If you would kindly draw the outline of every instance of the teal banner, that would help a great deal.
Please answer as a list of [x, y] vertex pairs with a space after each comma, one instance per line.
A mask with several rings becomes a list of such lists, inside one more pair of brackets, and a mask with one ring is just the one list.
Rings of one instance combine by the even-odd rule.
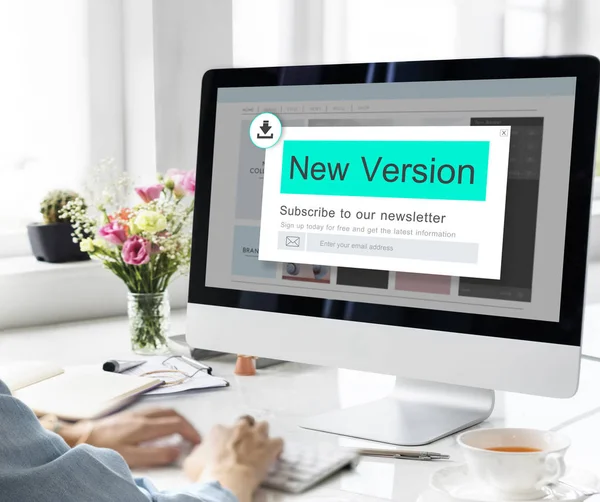
[[425, 199], [475, 201], [486, 201], [486, 194], [489, 152], [489, 141], [370, 141], [284, 140], [281, 183], [281, 194], [290, 194]]

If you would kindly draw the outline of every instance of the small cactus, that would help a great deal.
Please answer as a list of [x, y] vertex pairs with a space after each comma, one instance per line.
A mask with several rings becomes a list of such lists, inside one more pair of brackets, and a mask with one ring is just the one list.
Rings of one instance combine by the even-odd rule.
[[76, 192], [67, 190], [53, 190], [47, 194], [40, 204], [40, 212], [43, 217], [44, 224], [52, 224], [61, 222], [60, 211], [70, 202], [81, 197]]

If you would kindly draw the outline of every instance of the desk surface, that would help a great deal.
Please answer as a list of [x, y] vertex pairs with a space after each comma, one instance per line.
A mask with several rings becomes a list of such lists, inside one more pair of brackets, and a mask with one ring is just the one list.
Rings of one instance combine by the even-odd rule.
[[[385, 396], [394, 387], [395, 377], [345, 370], [341, 370], [289, 363], [263, 370], [255, 377], [237, 377], [233, 375], [233, 358], [211, 361], [216, 375], [226, 377], [231, 384], [230, 388], [184, 395], [142, 398], [135, 406], [171, 406], [179, 410], [203, 432], [217, 422], [229, 422], [246, 413], [271, 421], [274, 432], [290, 438], [332, 442], [344, 446], [367, 446], [366, 442], [301, 430], [296, 425], [300, 418], [337, 408], [363, 403]], [[558, 400], [498, 392], [495, 412], [485, 426], [510, 426], [560, 429], [572, 438], [573, 445], [568, 455], [569, 462], [600, 474], [600, 436], [598, 432], [600, 425], [600, 362], [583, 361], [581, 386], [578, 395], [570, 400]], [[131, 358], [125, 318], [10, 331], [0, 334], [0, 364], [20, 360], [49, 360], [61, 365], [92, 364], [114, 358]], [[293, 497], [266, 491], [259, 494], [257, 500], [279, 501], [286, 499], [367, 501], [376, 500], [415, 501], [428, 484], [430, 474], [445, 464], [441, 463], [364, 459], [355, 471], [338, 475], [305, 496]], [[172, 488], [186, 481], [176, 468], [168, 468], [136, 473], [151, 476], [159, 488]], [[442, 440], [428, 448], [451, 455], [455, 463], [462, 461], [454, 436]], [[174, 328], [183, 332], [184, 316], [178, 312], [173, 319]]]

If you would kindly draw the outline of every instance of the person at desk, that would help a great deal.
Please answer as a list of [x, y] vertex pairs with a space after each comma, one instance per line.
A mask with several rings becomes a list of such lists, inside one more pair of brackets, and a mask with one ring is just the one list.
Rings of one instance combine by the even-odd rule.
[[59, 436], [45, 429], [32, 411], [11, 395], [7, 387], [0, 380], [0, 492], [3, 500], [35, 502], [79, 502], [83, 500], [98, 502], [194, 502], [250, 502], [255, 491], [282, 450], [282, 440], [270, 438], [266, 422], [256, 424], [252, 417], [242, 417], [234, 427], [216, 426], [185, 461], [184, 470], [194, 483], [178, 491], [160, 492], [145, 478], [134, 478], [123, 458], [116, 451], [80, 444], [72, 448]]

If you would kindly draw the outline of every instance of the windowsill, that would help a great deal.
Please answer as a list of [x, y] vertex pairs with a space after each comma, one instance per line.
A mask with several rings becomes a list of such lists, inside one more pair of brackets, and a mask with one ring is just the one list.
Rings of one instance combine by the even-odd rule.
[[26, 227], [18, 230], [11, 230], [1, 229], [0, 234], [0, 241], [2, 244], [0, 247], [0, 263], [5, 259], [13, 257], [22, 257], [31, 256], [31, 250]]
[[0, 259], [0, 276], [7, 276], [23, 274], [49, 272], [59, 272], [67, 270], [84, 270], [96, 267], [101, 267], [100, 263], [90, 260], [86, 261], [62, 263], [49, 263], [38, 261], [32, 256], [20, 256], [18, 257], [4, 258]]
[[[103, 268], [100, 262], [94, 260], [59, 264], [39, 262], [32, 255], [0, 259], [0, 304], [2, 308], [0, 319], [0, 330], [30, 326], [52, 324], [117, 316], [126, 314], [127, 298], [127, 289], [119, 278]], [[187, 278], [181, 278], [173, 282], [169, 288], [171, 308], [175, 309], [187, 307]]]

